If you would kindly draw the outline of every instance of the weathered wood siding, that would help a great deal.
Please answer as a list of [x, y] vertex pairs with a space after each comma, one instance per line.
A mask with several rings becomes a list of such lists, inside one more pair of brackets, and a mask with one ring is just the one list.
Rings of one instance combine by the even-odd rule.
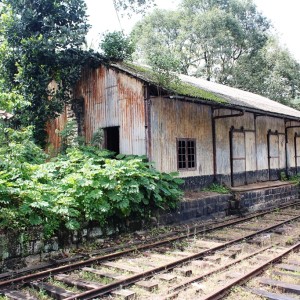
[[184, 171], [179, 172], [181, 177], [208, 175], [213, 175], [213, 154], [212, 137], [211, 110], [209, 106], [185, 102], [163, 98], [151, 98], [151, 123], [152, 159], [155, 163], [156, 168], [166, 172], [177, 171], [177, 154], [176, 139], [181, 138], [189, 138], [196, 139], [196, 151], [197, 155], [196, 164], [196, 170]]
[[[144, 90], [142, 82], [134, 78], [110, 68], [102, 66], [98, 68], [87, 68], [83, 70], [81, 79], [74, 90], [74, 98], [84, 98], [84, 124], [83, 133], [88, 144], [91, 141], [94, 134], [99, 128], [113, 127], [118, 126], [120, 138], [120, 153], [127, 154], [146, 155], [145, 126]], [[56, 139], [54, 132], [56, 126], [64, 127], [66, 119], [61, 117], [51, 123], [50, 142], [55, 142], [55, 147], [59, 143]]]

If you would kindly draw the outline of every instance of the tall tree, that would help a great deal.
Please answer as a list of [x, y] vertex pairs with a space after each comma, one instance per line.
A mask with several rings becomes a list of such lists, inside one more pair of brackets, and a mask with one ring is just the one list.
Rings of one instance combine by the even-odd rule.
[[230, 85], [260, 94], [272, 99], [288, 105], [292, 104], [291, 100], [299, 98], [300, 94], [300, 65], [292, 56], [289, 51], [281, 46], [276, 38], [270, 37], [267, 44], [254, 55], [243, 58], [239, 60], [232, 73], [229, 82]]
[[[19, 112], [19, 122], [24, 125], [35, 125], [35, 139], [41, 143], [45, 140], [45, 122], [60, 113], [64, 104], [70, 99], [70, 90], [79, 77], [81, 64], [85, 55], [81, 48], [85, 41], [85, 36], [89, 27], [87, 23], [86, 8], [83, 0], [3, 0], [3, 6], [1, 12], [1, 33], [4, 39], [1, 45], [1, 63], [0, 70], [4, 85], [8, 90], [16, 89], [31, 105], [26, 109]], [[58, 84], [58, 89], [53, 89], [48, 86], [54, 79]]]
[[271, 25], [267, 19], [258, 11], [252, 0], [182, 0], [179, 9], [174, 11], [156, 10], [135, 26], [132, 32], [132, 36], [136, 40], [138, 57], [155, 68], [158, 62], [167, 62], [166, 67], [174, 71], [179, 71], [185, 74], [197, 76], [260, 94], [286, 104], [291, 104], [291, 100], [299, 98], [300, 88], [300, 65], [291, 55], [269, 32]]
[[179, 10], [172, 12], [157, 10], [136, 25], [133, 31], [133, 35], [136, 39], [140, 51], [144, 56], [146, 60], [152, 52], [156, 51], [157, 47], [160, 47], [160, 52], [164, 51], [173, 53], [175, 59], [180, 59], [181, 63], [181, 70], [183, 73], [196, 75], [205, 77], [209, 80], [215, 80], [226, 84], [228, 75], [238, 59], [256, 51], [262, 47], [267, 40], [267, 31], [269, 27], [269, 23], [257, 10], [255, 5], [252, 0], [183, 0]]
[[154, 4], [154, 0], [113, 0], [116, 9], [126, 11], [130, 14], [131, 12], [138, 13], [143, 13]]

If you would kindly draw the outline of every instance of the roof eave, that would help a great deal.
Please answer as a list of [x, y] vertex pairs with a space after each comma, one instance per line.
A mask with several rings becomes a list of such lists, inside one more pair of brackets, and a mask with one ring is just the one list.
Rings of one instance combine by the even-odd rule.
[[213, 108], [234, 109], [241, 111], [242, 110], [246, 112], [257, 114], [261, 115], [274, 117], [283, 119], [287, 120], [296, 121], [300, 122], [300, 117], [290, 116], [291, 115], [280, 114], [262, 110], [236, 105], [228, 103], [218, 103], [207, 99], [203, 99], [190, 97], [179, 95], [172, 95], [168, 96], [164, 96], [164, 98], [168, 98], [173, 99], [189, 102], [197, 103], [212, 106]]

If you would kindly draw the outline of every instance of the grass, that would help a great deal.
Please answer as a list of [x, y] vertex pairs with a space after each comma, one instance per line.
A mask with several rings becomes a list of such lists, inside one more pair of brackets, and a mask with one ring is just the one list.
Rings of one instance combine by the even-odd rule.
[[52, 298], [48, 296], [44, 290], [37, 290], [33, 288], [28, 288], [27, 290], [30, 294], [31, 295], [39, 299], [40, 300], [51, 300]]
[[49, 283], [56, 286], [72, 292], [77, 293], [81, 291], [81, 290], [75, 287], [70, 286], [60, 281], [54, 280], [56, 279], [51, 278], [49, 281]]
[[[105, 285], [108, 284], [110, 284], [113, 280], [113, 279], [105, 277], [102, 277], [96, 274], [89, 272], [81, 271], [79, 274], [82, 279], [94, 282], [98, 282]], [[107, 273], [109, 273], [108, 271]]]
[[229, 194], [230, 192], [230, 190], [226, 187], [222, 185], [214, 183], [211, 184], [211, 185], [203, 189], [202, 191], [211, 192], [215, 192], [221, 194]]

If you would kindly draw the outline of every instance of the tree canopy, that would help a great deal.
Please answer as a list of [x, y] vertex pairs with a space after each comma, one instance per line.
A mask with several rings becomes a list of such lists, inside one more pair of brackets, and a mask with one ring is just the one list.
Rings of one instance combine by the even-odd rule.
[[169, 64], [171, 69], [175, 67], [182, 73], [201, 77], [221, 83], [226, 84], [264, 95], [275, 100], [284, 101], [298, 96], [300, 84], [299, 79], [299, 65], [287, 51], [281, 48], [270, 34], [271, 23], [260, 13], [252, 0], [183, 0], [178, 10], [170, 11], [157, 9], [135, 25], [131, 34], [137, 45], [137, 56], [145, 63], [153, 65], [153, 56], [168, 57]]
[[[42, 144], [45, 138], [45, 124], [49, 119], [57, 116], [61, 111], [63, 106], [70, 98], [71, 88], [80, 76], [80, 66], [87, 55], [81, 48], [85, 41], [85, 37], [89, 27], [87, 23], [86, 8], [83, 0], [66, 0], [62, 1], [52, 0], [4, 0], [1, 12], [1, 34], [3, 38], [0, 51], [0, 69], [2, 80], [2, 90], [10, 92], [13, 90], [19, 92], [30, 105], [25, 109], [16, 112], [18, 123], [24, 125], [35, 125], [35, 139]], [[58, 88], [52, 89], [49, 84], [55, 80], [58, 84]]]
[[208, 80], [215, 79], [222, 82], [226, 81], [227, 73], [235, 62], [242, 56], [253, 53], [262, 47], [265, 43], [267, 39], [266, 33], [269, 27], [269, 23], [256, 9], [255, 5], [250, 1], [228, 0], [184, 0], [181, 5], [178, 11], [174, 11], [156, 10], [136, 25], [133, 31], [133, 36], [137, 38], [138, 45], [146, 58], [159, 46], [161, 51], [171, 51], [176, 59], [181, 60], [181, 71], [186, 74], [198, 74], [206, 77]]

